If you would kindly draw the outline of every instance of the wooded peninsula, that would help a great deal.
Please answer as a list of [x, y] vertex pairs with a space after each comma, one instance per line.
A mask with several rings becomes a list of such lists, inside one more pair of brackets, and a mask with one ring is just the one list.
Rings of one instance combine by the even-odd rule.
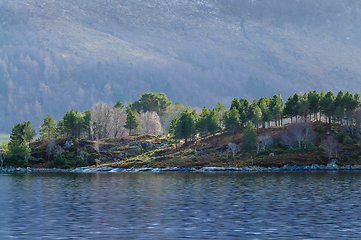
[[178, 167], [187, 168], [216, 167], [239, 167], [250, 166], [267, 167], [288, 165], [336, 164], [340, 166], [361, 164], [361, 102], [359, 94], [339, 91], [336, 96], [331, 92], [311, 92], [290, 96], [285, 103], [280, 94], [269, 97], [264, 96], [251, 102], [244, 98], [233, 100], [228, 110], [220, 102], [212, 109], [192, 107], [176, 102], [172, 104], [164, 93], [142, 93], [138, 101], [130, 102], [126, 106], [119, 100], [112, 106], [106, 103], [98, 103], [85, 112], [70, 110], [58, 122], [50, 115], [46, 115], [40, 124], [38, 135], [30, 121], [15, 124], [12, 129], [9, 143], [1, 143], [1, 166], [45, 168], [60, 168], [65, 169], [89, 166], [109, 166], [121, 168], [141, 168], [145, 167], [160, 168]]

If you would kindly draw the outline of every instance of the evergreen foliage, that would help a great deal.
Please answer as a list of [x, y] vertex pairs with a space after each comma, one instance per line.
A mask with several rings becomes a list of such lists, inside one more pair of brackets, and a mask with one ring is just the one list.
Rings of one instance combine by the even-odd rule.
[[131, 110], [129, 111], [128, 111], [125, 124], [124, 127], [129, 130], [129, 135], [132, 135], [132, 130], [137, 129], [138, 125], [139, 127], [138, 119], [136, 117], [136, 110], [135, 112]]
[[319, 106], [320, 96], [316, 90], [312, 91], [313, 92], [309, 91], [308, 93], [309, 109], [310, 114], [314, 114], [314, 118], [316, 121], [317, 117], [317, 113], [319, 112]]
[[91, 112], [89, 109], [84, 112], [83, 120], [82, 129], [86, 134], [87, 132], [88, 138], [88, 139], [92, 139], [91, 129], [92, 127], [92, 121]]
[[241, 125], [240, 120], [240, 115], [235, 106], [228, 111], [226, 112], [225, 117], [225, 121], [224, 119], [225, 126], [228, 131], [232, 131], [234, 137], [234, 135], [235, 131], [240, 128]]
[[246, 125], [242, 141], [242, 146], [243, 150], [247, 152], [248, 151], [255, 149], [256, 145], [256, 142], [257, 138], [256, 133], [254, 129], [254, 128], [251, 123], [247, 123], [247, 125]]
[[30, 121], [26, 122], [25, 121], [22, 123], [18, 123], [14, 125], [10, 134], [10, 139], [11, 139], [7, 145], [8, 149], [6, 153], [7, 160], [9, 161], [9, 164], [13, 164], [22, 166], [22, 165], [26, 163], [26, 159], [30, 156], [31, 151], [28, 143], [33, 139], [35, 135], [35, 131]]
[[118, 108], [122, 110], [124, 109], [124, 105], [121, 101], [120, 99], [115, 103], [113, 108]]
[[217, 111], [214, 107], [211, 111], [210, 109], [207, 119], [207, 132], [212, 135], [219, 130], [219, 114], [218, 116]]
[[176, 127], [175, 135], [185, 140], [186, 144], [188, 140], [189, 139], [194, 136], [196, 132], [197, 116], [195, 111], [189, 112], [187, 108], [180, 114], [180, 116], [177, 122]]
[[208, 133], [208, 123], [209, 125], [208, 119], [209, 113], [206, 107], [203, 107], [202, 111], [197, 122], [197, 130], [201, 137], [206, 136]]
[[283, 111], [284, 107], [284, 103], [282, 98], [280, 94], [278, 94], [273, 96], [270, 102], [270, 111], [272, 115], [272, 119], [275, 121], [275, 125], [278, 126], [278, 125], [282, 125]]
[[332, 117], [334, 113], [335, 107], [334, 103], [335, 99], [333, 92], [329, 91], [320, 99], [320, 108], [322, 112], [323, 113], [327, 116], [329, 124], [331, 124]]
[[258, 100], [258, 105], [261, 110], [262, 116], [262, 125], [264, 129], [266, 123], [271, 121], [271, 117], [272, 117], [271, 113], [269, 109], [269, 105], [270, 101], [266, 96], [264, 96]]
[[24, 142], [28, 143], [32, 141], [35, 136], [35, 130], [30, 121], [26, 122], [25, 121], [22, 123], [17, 123], [14, 125], [10, 134], [10, 137], [11, 141], [15, 141], [20, 143]]
[[157, 112], [157, 113], [160, 117], [164, 116], [166, 110], [171, 104], [167, 97], [164, 93], [158, 93], [149, 92], [141, 94], [141, 95], [139, 100], [129, 103], [127, 107], [127, 111], [132, 110], [136, 110], [139, 114], [141, 111], [145, 112], [149, 111], [150, 112]]
[[255, 99], [252, 104], [252, 121], [255, 126], [256, 124], [257, 132], [257, 136], [258, 134], [258, 126], [259, 124], [262, 120], [262, 111], [260, 107], [259, 108], [258, 103], [256, 99]]
[[40, 135], [40, 139], [43, 140], [48, 140], [48, 141], [56, 136], [57, 127], [57, 123], [53, 116], [48, 114], [48, 115], [45, 116], [39, 128]]

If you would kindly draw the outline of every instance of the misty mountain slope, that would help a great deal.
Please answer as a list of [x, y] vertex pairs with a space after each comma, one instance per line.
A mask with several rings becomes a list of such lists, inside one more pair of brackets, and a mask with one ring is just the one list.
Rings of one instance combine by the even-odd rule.
[[[358, 62], [360, 64], [359, 54], [360, 48], [351, 43], [337, 42], [328, 30], [320, 33], [320, 28], [308, 30], [303, 26], [297, 26], [291, 22], [279, 29], [263, 19], [260, 23], [248, 16], [232, 16], [232, 9], [219, 1], [162, 1], [134, 1], [130, 2], [124, 1], [103, 2], [99, 1], [74, 1], [71, 5], [66, 1], [33, 2], [33, 6], [37, 6], [44, 16], [42, 20], [49, 18], [47, 25], [51, 28], [56, 26], [51, 22], [54, 18], [60, 21], [58, 25], [65, 25], [60, 22], [68, 22], [70, 26], [78, 23], [79, 28], [65, 26], [66, 31], [60, 33], [59, 39], [65, 39], [57, 43], [59, 50], [64, 51], [76, 52], [85, 58], [90, 57], [107, 59], [120, 56], [124, 59], [130, 59], [134, 61], [141, 59], [149, 60], [151, 55], [160, 62], [167, 62], [168, 57], [183, 60], [179, 53], [185, 52], [190, 45], [205, 51], [215, 51], [223, 55], [236, 59], [282, 78], [286, 81], [306, 81], [317, 88], [328, 88], [328, 82], [324, 83], [323, 78], [327, 77], [331, 80], [331, 84], [338, 82], [340, 77], [359, 82]], [[91, 31], [85, 32], [81, 30], [82, 25], [108, 35], [98, 37]], [[312, 84], [316, 79], [320, 84]], [[53, 39], [48, 40], [54, 44]], [[164, 57], [164, 61], [159, 60]]]
[[320, 0], [288, 1], [205, 0], [95, 1], [76, 0], [72, 1], [58, 0], [15, 0], [0, 3], [0, 88], [1, 115], [0, 124], [3, 129], [8, 129], [15, 121], [30, 120], [39, 122], [44, 114], [51, 113], [57, 118], [72, 108], [84, 110], [99, 101], [112, 103], [119, 99], [126, 102], [138, 99], [141, 93], [149, 91], [163, 92], [173, 101], [177, 100], [195, 106], [213, 107], [219, 100], [228, 106], [234, 97], [258, 98], [264, 94], [271, 95], [280, 92], [286, 97], [291, 94], [311, 90], [344, 90], [359, 91], [361, 86], [360, 52], [361, 28], [360, 4], [353, 1]]

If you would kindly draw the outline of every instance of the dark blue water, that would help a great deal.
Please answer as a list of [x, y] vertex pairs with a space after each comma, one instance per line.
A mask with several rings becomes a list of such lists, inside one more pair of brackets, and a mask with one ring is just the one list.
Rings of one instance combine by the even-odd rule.
[[0, 174], [0, 239], [171, 239], [180, 238], [203, 239], [361, 239], [361, 172], [330, 172], [326, 173], [55, 173], [33, 174]]

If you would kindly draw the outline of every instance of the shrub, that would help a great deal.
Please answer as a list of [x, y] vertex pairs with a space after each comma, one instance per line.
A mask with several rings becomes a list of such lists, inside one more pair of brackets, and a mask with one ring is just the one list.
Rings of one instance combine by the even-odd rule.
[[23, 162], [22, 167], [30, 167], [33, 165], [31, 163], [27, 162]]
[[78, 158], [76, 161], [75, 165], [78, 167], [80, 167], [84, 166], [84, 161], [83, 163], [82, 159]]
[[54, 161], [54, 165], [57, 167], [61, 166], [65, 164], [65, 158], [60, 154], [59, 154], [55, 157]]
[[353, 143], [353, 139], [349, 136], [345, 136], [342, 142], [342, 144], [347, 145], [349, 145]]
[[[348, 137], [351, 138], [350, 134], [346, 131], [344, 130], [343, 130], [339, 132], [335, 137], [338, 142], [343, 143], [343, 142], [347, 136]], [[347, 141], [349, 141], [348, 139]], [[352, 139], [351, 140], [352, 142]]]
[[69, 169], [71, 167], [69, 165], [65, 164], [66, 165], [62, 165], [61, 168], [62, 169]]
[[268, 156], [271, 152], [274, 152], [270, 149], [264, 149], [266, 150], [262, 150], [258, 152], [258, 155], [264, 155]]
[[196, 154], [197, 151], [194, 149], [188, 149], [187, 151], [182, 154], [182, 156], [187, 156]]

